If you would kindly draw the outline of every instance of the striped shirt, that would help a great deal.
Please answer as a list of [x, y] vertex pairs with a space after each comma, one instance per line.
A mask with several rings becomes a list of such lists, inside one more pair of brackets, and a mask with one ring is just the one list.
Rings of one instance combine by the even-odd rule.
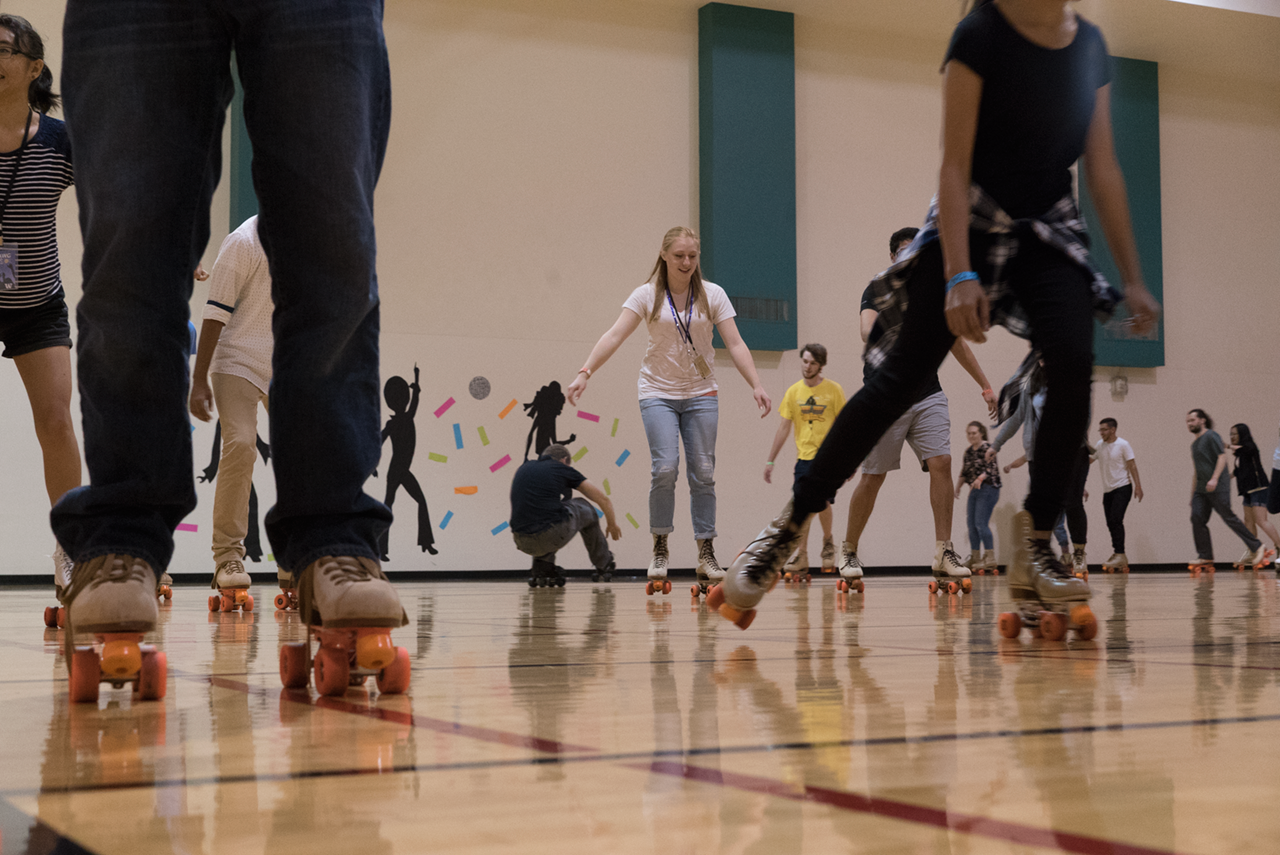
[[14, 290], [0, 290], [0, 308], [9, 309], [27, 308], [43, 305], [62, 291], [56, 232], [56, 210], [63, 191], [74, 183], [70, 144], [64, 122], [42, 115], [37, 133], [29, 140], [18, 165], [18, 150], [0, 154], [0, 195], [4, 192], [17, 165], [18, 171], [2, 217], [3, 244], [18, 246], [18, 287]]

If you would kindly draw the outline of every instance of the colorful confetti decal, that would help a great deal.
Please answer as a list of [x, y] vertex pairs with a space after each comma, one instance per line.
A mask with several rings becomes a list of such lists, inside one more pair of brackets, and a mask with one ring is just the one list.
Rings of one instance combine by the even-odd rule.
[[490, 471], [494, 472], [511, 462], [511, 458], [509, 454], [502, 457], [502, 458], [490, 466]]
[[454, 398], [450, 397], [441, 405], [434, 412], [435, 417], [439, 418], [451, 407], [456, 403]]

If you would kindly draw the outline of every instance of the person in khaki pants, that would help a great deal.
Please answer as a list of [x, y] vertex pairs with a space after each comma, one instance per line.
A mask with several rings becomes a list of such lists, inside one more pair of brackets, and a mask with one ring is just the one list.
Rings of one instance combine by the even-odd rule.
[[[210, 277], [208, 300], [204, 309], [189, 402], [191, 414], [204, 421], [211, 421], [215, 405], [221, 425], [222, 446], [214, 499], [212, 548], [215, 566], [213, 587], [237, 603], [236, 591], [247, 592], [252, 581], [244, 565], [249, 500], [256, 450], [258, 404], [267, 407], [273, 345], [271, 280], [267, 259], [258, 236], [256, 215], [251, 217], [224, 239]], [[292, 587], [285, 571], [281, 568], [281, 587]]]

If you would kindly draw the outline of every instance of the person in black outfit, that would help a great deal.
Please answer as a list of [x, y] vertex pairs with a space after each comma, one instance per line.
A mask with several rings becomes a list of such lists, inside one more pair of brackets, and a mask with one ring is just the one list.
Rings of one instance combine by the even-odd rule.
[[[939, 189], [923, 227], [905, 254], [875, 280], [880, 335], [863, 357], [876, 369], [838, 418], [807, 475], [795, 484], [794, 501], [740, 554], [713, 604], [723, 599], [722, 615], [747, 626], [801, 525], [845, 481], [944, 358], [957, 336], [983, 343], [993, 321], [1030, 341], [1043, 357], [1048, 393], [1036, 442], [1045, 459], [1034, 475], [1018, 525], [1029, 541], [1008, 575], [1010, 591], [1025, 616], [1088, 599], [1088, 585], [1063, 567], [1048, 545], [1090, 417], [1094, 316], [1109, 317], [1121, 297], [1090, 264], [1087, 238], [1074, 201], [1071, 167], [1079, 159], [1109, 247], [1121, 273], [1132, 326], [1139, 335], [1154, 327], [1160, 307], [1145, 287], [1130, 223], [1124, 181], [1114, 151], [1111, 129], [1110, 62], [1100, 29], [1077, 15], [1070, 0], [978, 0], [956, 28], [944, 59], [943, 152]], [[1013, 382], [1001, 397], [1002, 411], [1015, 405], [1021, 384]]]
[[[600, 506], [606, 520], [608, 537], [619, 540], [621, 536], [611, 500], [597, 487], [586, 480], [584, 475], [570, 465], [570, 453], [564, 445], [554, 444], [546, 448], [536, 460], [523, 463], [514, 475], [510, 494], [511, 508], [510, 524], [516, 548], [534, 558], [529, 585], [533, 587], [542, 584], [564, 584], [563, 572], [555, 564], [555, 554], [577, 534], [581, 534], [595, 571], [592, 579], [609, 581], [615, 569], [615, 561], [591, 501]], [[571, 497], [575, 488], [587, 499]]]
[[1261, 460], [1259, 450], [1247, 424], [1239, 423], [1231, 427], [1229, 450], [1234, 452], [1234, 474], [1238, 491], [1243, 501], [1243, 522], [1252, 534], [1257, 536], [1260, 528], [1273, 541], [1274, 550], [1258, 550], [1240, 559], [1260, 569], [1270, 563], [1272, 557], [1280, 553], [1280, 534], [1268, 520], [1267, 510], [1270, 490], [1269, 479]]

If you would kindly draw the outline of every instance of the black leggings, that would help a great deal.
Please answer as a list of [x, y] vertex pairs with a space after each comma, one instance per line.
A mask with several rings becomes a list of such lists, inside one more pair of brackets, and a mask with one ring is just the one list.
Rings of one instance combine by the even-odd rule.
[[[1048, 393], [1035, 442], [1037, 463], [1024, 506], [1032, 515], [1036, 530], [1051, 531], [1062, 508], [1079, 450], [1090, 420], [1093, 343], [1092, 294], [1088, 274], [1061, 253], [1029, 235], [1020, 235], [1022, 251], [1006, 266], [1006, 274], [1032, 325], [1031, 344], [1042, 353]], [[794, 490], [796, 517], [819, 512], [856, 469], [890, 425], [913, 404], [922, 385], [936, 371], [954, 343], [943, 313], [945, 284], [940, 243], [935, 241], [924, 249], [906, 287], [909, 306], [894, 349], [839, 414], [815, 458], [809, 474], [797, 480]], [[981, 260], [986, 258], [990, 239], [975, 234], [971, 239], [971, 254], [986, 282], [990, 277]]]
[[[1084, 504], [1084, 494], [1090, 464], [1088, 449], [1082, 444], [1076, 453], [1064, 497], [1062, 514], [1065, 515], [1067, 528], [1073, 545], [1086, 545], [1088, 538], [1088, 519]], [[1035, 482], [1039, 455], [1028, 464], [1032, 482]]]

